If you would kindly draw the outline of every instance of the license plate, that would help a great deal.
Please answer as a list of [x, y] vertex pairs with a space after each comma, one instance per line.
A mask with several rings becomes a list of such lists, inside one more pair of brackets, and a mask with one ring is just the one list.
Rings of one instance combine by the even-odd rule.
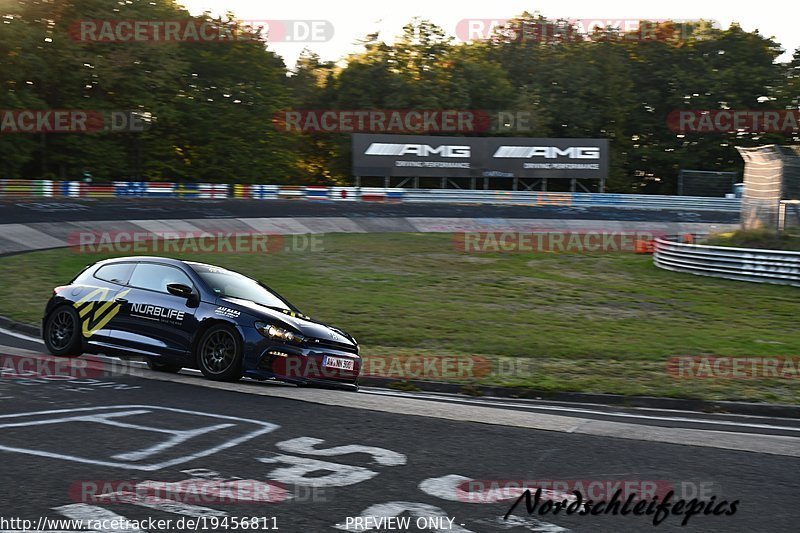
[[354, 361], [350, 359], [340, 358], [336, 357], [326, 356], [323, 363], [325, 367], [346, 370], [354, 370]]

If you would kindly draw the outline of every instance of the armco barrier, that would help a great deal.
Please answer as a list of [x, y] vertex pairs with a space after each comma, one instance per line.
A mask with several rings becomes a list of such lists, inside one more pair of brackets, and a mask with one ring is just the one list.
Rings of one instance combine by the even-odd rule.
[[79, 197], [100, 198], [110, 197], [215, 198], [241, 198], [267, 200], [282, 199], [383, 202], [496, 204], [538, 206], [587, 207], [612, 207], [624, 209], [665, 209], [695, 211], [704, 210], [733, 212], [740, 210], [741, 200], [724, 198], [595, 193], [444, 189], [414, 189], [367, 187], [341, 187], [261, 184], [228, 184], [115, 181], [111, 183], [87, 183], [75, 181], [26, 180], [0, 180], [0, 197]]
[[0, 196], [5, 197], [53, 197], [53, 192], [54, 182], [47, 180], [0, 180]]
[[253, 184], [235, 184], [233, 187], [233, 197], [236, 198], [263, 199], [276, 199], [279, 191], [279, 186], [275, 185]]
[[692, 211], [701, 210], [739, 211], [741, 199], [707, 197], [669, 196], [602, 193], [586, 193], [522, 191], [516, 191], [441, 189], [404, 189], [403, 202], [442, 202], [510, 204], [540, 206], [603, 207], [611, 207], [637, 209], [684, 209]]
[[655, 242], [654, 262], [656, 266], [669, 270], [742, 281], [746, 281], [800, 286], [800, 252], [757, 249], [749, 249], [679, 243], [671, 240], [658, 238]]
[[331, 187], [329, 197], [329, 199], [336, 201], [360, 201], [358, 188], [352, 187]]

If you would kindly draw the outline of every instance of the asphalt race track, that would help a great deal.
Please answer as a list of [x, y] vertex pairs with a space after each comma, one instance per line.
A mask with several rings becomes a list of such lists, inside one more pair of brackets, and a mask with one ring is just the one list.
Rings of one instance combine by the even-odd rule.
[[224, 199], [216, 200], [164, 199], [133, 199], [37, 199], [0, 201], [0, 223], [24, 223], [71, 221], [218, 218], [279, 217], [431, 217], [454, 218], [519, 218], [646, 221], [651, 222], [685, 222], [736, 223], [739, 219], [739, 212], [651, 210], [550, 206], [488, 205], [466, 204], [337, 202], [328, 201]]
[[[605, 410], [609, 414], [588, 418], [577, 408], [552, 414], [509, 400], [481, 400], [472, 406], [432, 396], [367, 390], [357, 393], [299, 388], [270, 382], [211, 383], [189, 371], [176, 376], [147, 371], [139, 364], [123, 365], [101, 357], [78, 360], [93, 367], [47, 375], [57, 362], [41, 354], [41, 345], [22, 334], [2, 332], [14, 346], [2, 346], [3, 368], [19, 368], [19, 358], [38, 363], [38, 376], [5, 373], [0, 381], [0, 455], [6, 480], [16, 480], [2, 507], [14, 509], [2, 515], [37, 521], [42, 517], [95, 519], [120, 516], [131, 520], [199, 518], [206, 520], [260, 517], [288, 532], [343, 530], [366, 531], [356, 526], [355, 517], [395, 515], [426, 519], [449, 517], [453, 523], [409, 531], [649, 531], [790, 531], [796, 523], [791, 513], [800, 455], [797, 420], [672, 413], [684, 420], [658, 424], [664, 412]], [[526, 480], [607, 485], [622, 482], [671, 488], [683, 496], [739, 502], [735, 516], [695, 516], [682, 528], [680, 516], [669, 516], [655, 527], [650, 516], [526, 516], [523, 503], [507, 522], [502, 518], [520, 492], [491, 492], [491, 481], [507, 484]], [[183, 490], [166, 497], [151, 487], [182, 481]]]

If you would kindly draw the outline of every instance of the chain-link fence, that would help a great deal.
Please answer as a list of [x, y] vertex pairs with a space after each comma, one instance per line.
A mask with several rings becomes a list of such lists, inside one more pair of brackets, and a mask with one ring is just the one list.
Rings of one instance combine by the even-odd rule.
[[738, 172], [704, 171], [698, 170], [682, 169], [679, 174], [678, 185], [678, 195], [685, 196], [695, 196], [726, 197], [726, 195], [734, 193], [734, 186], [740, 178]]

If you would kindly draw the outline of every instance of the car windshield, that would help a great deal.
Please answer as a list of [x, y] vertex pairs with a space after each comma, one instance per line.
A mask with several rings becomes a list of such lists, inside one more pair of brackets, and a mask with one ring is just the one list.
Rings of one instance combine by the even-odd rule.
[[292, 310], [296, 310], [293, 306], [271, 291], [264, 285], [255, 280], [238, 273], [221, 268], [192, 262], [191, 266], [215, 294], [222, 297], [245, 299], [264, 306]]

